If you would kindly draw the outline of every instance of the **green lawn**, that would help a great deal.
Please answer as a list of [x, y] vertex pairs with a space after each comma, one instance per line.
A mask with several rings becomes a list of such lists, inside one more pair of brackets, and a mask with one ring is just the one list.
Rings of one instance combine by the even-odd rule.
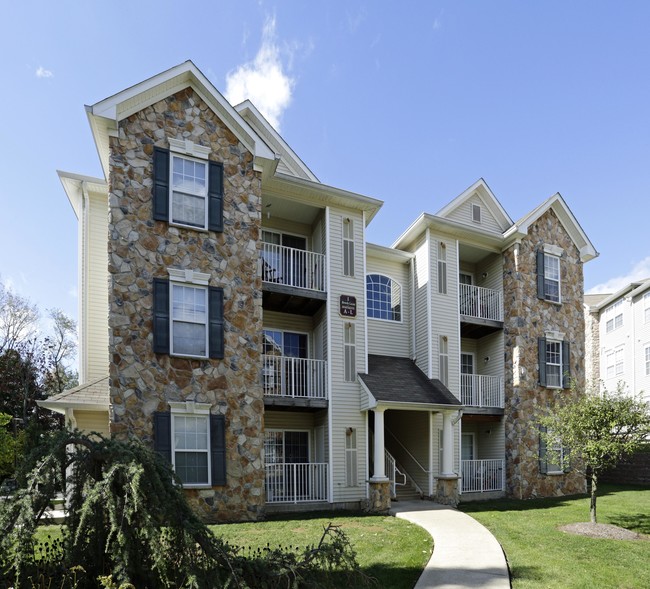
[[[461, 509], [475, 518], [492, 531], [503, 547], [508, 559], [514, 589], [561, 588], [565, 589], [650, 588], [650, 541], [628, 541], [597, 539], [567, 534], [558, 530], [559, 525], [589, 521], [589, 498], [577, 497], [522, 501], [502, 500], [461, 505]], [[597, 504], [599, 523], [612, 524], [645, 534], [650, 534], [650, 488], [602, 485]]]
[[270, 546], [306, 546], [318, 542], [324, 529], [330, 522], [341, 527], [348, 537], [357, 555], [357, 559], [364, 573], [376, 579], [381, 589], [412, 589], [431, 554], [432, 540], [429, 534], [417, 526], [406, 521], [392, 517], [349, 515], [337, 513], [326, 516], [297, 515], [292, 519], [242, 524], [225, 524], [211, 527], [214, 533], [235, 545], [254, 548]]

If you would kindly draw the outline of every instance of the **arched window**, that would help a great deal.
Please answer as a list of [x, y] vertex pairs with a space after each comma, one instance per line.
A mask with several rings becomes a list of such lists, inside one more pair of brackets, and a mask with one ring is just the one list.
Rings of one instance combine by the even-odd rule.
[[370, 274], [366, 276], [367, 293], [368, 317], [396, 321], [401, 321], [401, 287], [397, 282], [386, 276], [378, 274]]

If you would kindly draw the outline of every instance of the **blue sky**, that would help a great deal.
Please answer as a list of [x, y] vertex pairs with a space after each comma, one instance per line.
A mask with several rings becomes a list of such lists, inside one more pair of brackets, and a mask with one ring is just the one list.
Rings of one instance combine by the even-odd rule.
[[381, 199], [386, 202], [367, 232], [369, 240], [388, 246], [422, 211], [434, 213], [482, 176], [515, 221], [555, 192], [561, 192], [601, 256], [585, 266], [586, 289], [610, 291], [631, 280], [650, 276], [650, 250], [647, 230], [650, 210], [650, 55], [647, 26], [650, 21], [650, 2], [542, 1], [319, 2], [248, 0], [181, 3], [161, 1], [22, 1], [4, 6], [0, 54], [3, 81], [0, 96], [2, 156], [0, 160], [0, 280], [44, 308], [57, 307], [77, 317], [77, 222], [56, 175], [56, 169], [96, 176], [102, 173], [83, 108], [190, 58], [223, 94], [236, 100], [247, 94], [271, 120], [276, 120], [285, 139], [324, 183]]

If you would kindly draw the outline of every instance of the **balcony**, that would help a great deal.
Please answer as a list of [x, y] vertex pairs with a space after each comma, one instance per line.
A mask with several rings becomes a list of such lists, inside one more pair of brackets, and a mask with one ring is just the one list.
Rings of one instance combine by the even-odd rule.
[[461, 401], [463, 405], [481, 408], [504, 408], [504, 381], [502, 377], [489, 376], [474, 374], [461, 374]]
[[463, 337], [481, 337], [503, 327], [503, 296], [502, 291], [465, 284], [459, 284], [459, 307], [461, 323], [461, 333]]
[[505, 475], [504, 460], [500, 459], [493, 459], [489, 460], [461, 460], [461, 487], [462, 493], [478, 493], [499, 492], [505, 490]]
[[304, 250], [268, 243], [263, 243], [260, 261], [260, 266], [263, 283], [263, 303], [265, 309], [312, 316], [321, 306], [327, 298], [325, 280], [325, 255]]
[[298, 503], [302, 502], [327, 501], [328, 477], [328, 463], [280, 463], [278, 464], [266, 464], [265, 469], [265, 487], [267, 503]]
[[328, 399], [327, 380], [327, 361], [319, 360], [262, 354], [262, 382], [266, 406], [287, 407], [326, 408]]

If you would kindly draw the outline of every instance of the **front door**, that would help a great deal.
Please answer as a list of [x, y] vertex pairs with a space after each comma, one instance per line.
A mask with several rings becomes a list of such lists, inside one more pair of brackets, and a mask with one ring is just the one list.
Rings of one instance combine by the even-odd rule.
[[473, 433], [463, 433], [461, 437], [461, 460], [475, 460], [475, 447], [474, 441], [475, 437]]

